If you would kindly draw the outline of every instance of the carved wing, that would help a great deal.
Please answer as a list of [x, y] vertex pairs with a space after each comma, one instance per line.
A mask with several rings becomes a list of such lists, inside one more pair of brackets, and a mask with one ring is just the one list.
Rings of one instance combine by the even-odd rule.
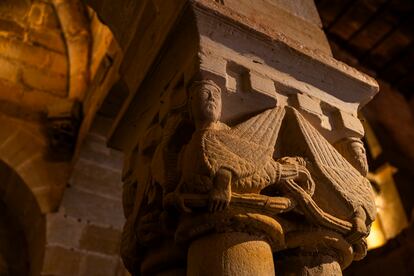
[[267, 147], [273, 148], [275, 145], [285, 112], [285, 109], [282, 107], [275, 107], [275, 108], [267, 110], [253, 117], [248, 120], [237, 125], [228, 131], [232, 135], [244, 140]]
[[240, 124], [231, 129], [207, 132], [204, 137], [202, 146], [204, 154], [204, 160], [207, 166], [211, 171], [216, 172], [220, 167], [230, 169], [237, 177], [243, 177], [254, 174], [266, 164], [272, 158], [276, 141], [285, 112], [283, 108], [278, 107], [273, 109], [267, 110]]
[[307, 120], [296, 110], [288, 107], [287, 111], [286, 122], [284, 125], [284, 133], [283, 144], [279, 146], [284, 149], [283, 154], [300, 156], [308, 158], [312, 162], [312, 167], [308, 168], [314, 178], [316, 185], [315, 193], [313, 198], [318, 205], [327, 212], [343, 219], [348, 219], [352, 217], [355, 210], [360, 206], [364, 208], [367, 214], [368, 224], [374, 220], [376, 211], [372, 188], [368, 180], [359, 173]]

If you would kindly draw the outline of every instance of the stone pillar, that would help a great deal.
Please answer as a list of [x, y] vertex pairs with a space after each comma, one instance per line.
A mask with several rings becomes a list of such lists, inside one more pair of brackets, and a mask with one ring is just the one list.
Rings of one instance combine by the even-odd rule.
[[187, 273], [188, 276], [216, 275], [238, 275], [242, 276], [255, 275], [275, 275], [272, 251], [268, 243], [264, 241], [259, 237], [252, 236], [245, 233], [236, 232], [232, 233], [227, 233], [208, 235], [194, 241], [189, 247], [187, 262], [188, 260]]
[[276, 264], [278, 264], [278, 274], [281, 275], [315, 276], [322, 275], [342, 275], [341, 268], [335, 257], [328, 255], [324, 255], [323, 252], [315, 252], [312, 254], [306, 255], [302, 254], [290, 257], [280, 261], [276, 261]]
[[[375, 206], [371, 186], [366, 177], [366, 158], [361, 141], [364, 133], [357, 111], [374, 96], [379, 89], [375, 81], [332, 58], [323, 33], [308, 13], [293, 15], [294, 7], [281, 1], [226, 1], [196, 0], [183, 7], [182, 16], [178, 17], [152, 69], [147, 74], [136, 94], [130, 98], [111, 138], [112, 146], [123, 149], [127, 156], [124, 167], [124, 208], [127, 222], [124, 228], [122, 255], [129, 270], [135, 275], [173, 275], [187, 271], [187, 275], [279, 275], [303, 274], [337, 275], [354, 260], [362, 258], [366, 251], [365, 238], [375, 217]], [[300, 7], [313, 7], [309, 1], [297, 1]], [[273, 17], [280, 21], [283, 32], [274, 26]]]

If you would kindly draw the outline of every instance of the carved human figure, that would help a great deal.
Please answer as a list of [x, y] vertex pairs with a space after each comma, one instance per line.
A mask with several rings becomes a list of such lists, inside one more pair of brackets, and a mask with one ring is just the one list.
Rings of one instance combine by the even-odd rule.
[[[139, 246], [149, 248], [148, 244], [162, 240], [166, 241], [157, 250], [170, 253], [173, 244], [179, 245], [191, 243], [190, 249], [196, 251], [197, 261], [205, 262], [204, 252], [197, 245], [201, 236], [213, 233], [218, 234], [207, 241], [219, 245], [223, 242], [220, 235], [236, 237], [242, 232], [247, 235], [240, 245], [247, 250], [251, 232], [254, 240], [271, 246], [272, 250], [266, 248], [268, 260], [273, 260], [272, 252], [297, 246], [293, 240], [286, 241], [283, 237], [287, 232], [308, 227], [339, 235], [352, 247], [352, 251], [340, 250], [343, 256], [351, 255], [357, 260], [366, 253], [364, 238], [375, 215], [375, 211], [368, 180], [360, 173], [294, 108], [287, 106], [268, 109], [235, 126], [230, 127], [220, 121], [222, 107], [220, 87], [213, 82], [204, 80], [191, 84], [187, 105], [191, 124], [182, 109], [171, 111], [166, 119], [154, 124], [143, 138], [144, 144], [140, 144], [142, 164], [134, 164], [140, 167], [138, 178], [138, 183], [146, 183], [141, 189], [141, 201], [148, 205], [148, 213], [135, 209], [130, 229], [123, 232], [137, 235]], [[162, 188], [155, 192], [160, 200], [149, 207], [151, 185]], [[173, 251], [181, 261], [186, 251], [177, 246]], [[324, 237], [319, 237], [316, 242], [308, 241], [313, 246], [325, 245]], [[286, 214], [280, 220], [279, 213], [296, 212], [293, 216]], [[303, 215], [306, 219], [298, 221], [297, 216]], [[135, 259], [131, 259], [132, 266], [137, 267]], [[131, 247], [131, 251], [136, 251], [136, 247]], [[178, 206], [180, 215], [175, 211]], [[205, 212], [205, 206], [211, 213]]]
[[284, 158], [278, 161], [273, 160], [274, 147], [284, 112], [283, 108], [276, 108], [266, 111], [239, 125], [232, 128], [219, 121], [222, 107], [220, 87], [210, 81], [202, 81], [194, 83], [190, 89], [189, 105], [191, 117], [195, 125], [195, 130], [190, 141], [183, 149], [180, 159], [181, 179], [178, 188], [178, 193], [208, 194], [208, 209], [213, 212], [225, 209], [229, 204], [233, 193], [252, 193], [257, 194], [269, 185], [277, 184], [283, 180], [292, 179], [311, 194], [313, 188], [313, 182], [309, 172], [305, 167], [305, 161], [300, 158]]
[[365, 177], [368, 173], [368, 164], [367, 160], [366, 153], [363, 142], [359, 138], [353, 137], [348, 137], [343, 139], [342, 139], [335, 144], [335, 148], [346, 158], [348, 162], [352, 165]]

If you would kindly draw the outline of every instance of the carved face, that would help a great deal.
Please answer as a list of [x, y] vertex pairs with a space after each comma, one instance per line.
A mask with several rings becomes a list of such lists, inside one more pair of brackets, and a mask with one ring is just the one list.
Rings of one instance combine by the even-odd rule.
[[216, 122], [220, 119], [221, 113], [222, 104], [221, 99], [221, 93], [220, 89], [216, 86], [207, 82], [202, 82], [192, 88], [194, 89], [191, 91], [190, 104], [191, 111], [194, 121], [199, 122]]
[[361, 140], [357, 139], [354, 139], [350, 144], [351, 151], [353, 152], [355, 156], [357, 169], [361, 172], [361, 174], [365, 176], [368, 172], [368, 165], [365, 148]]
[[365, 149], [362, 143], [363, 142], [357, 141], [355, 141], [351, 143], [351, 147], [354, 152], [359, 156], [365, 156], [366, 152], [365, 154]]

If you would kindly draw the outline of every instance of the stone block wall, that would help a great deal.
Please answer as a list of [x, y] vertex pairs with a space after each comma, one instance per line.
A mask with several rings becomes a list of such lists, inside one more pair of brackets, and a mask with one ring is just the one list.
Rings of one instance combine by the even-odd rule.
[[[108, 149], [105, 144], [105, 137], [109, 124], [103, 119], [98, 119], [91, 132], [89, 131], [95, 115], [110, 88], [117, 79], [118, 69], [122, 54], [109, 29], [101, 23], [94, 12], [83, 7], [81, 1], [28, 0], [6, 0], [0, 2], [0, 162], [4, 162], [21, 182], [19, 186], [11, 180], [0, 183], [0, 199], [10, 209], [16, 210], [13, 215], [22, 226], [27, 243], [30, 266], [30, 275], [51, 275], [123, 275], [123, 267], [118, 257], [120, 236], [123, 219], [121, 199], [120, 171], [123, 157], [118, 152]], [[72, 163], [65, 157], [60, 157], [50, 150], [45, 117], [48, 107], [60, 106], [74, 99], [83, 101], [84, 116], [78, 141], [79, 146], [85, 140], [85, 145], [78, 147]], [[0, 177], [5, 177], [4, 173], [0, 169]], [[68, 183], [70, 171], [74, 173]], [[66, 191], [63, 200], [62, 195], [67, 183]]]
[[46, 250], [42, 275], [124, 275], [125, 271], [119, 257], [119, 251], [121, 231], [124, 222], [121, 199], [122, 184], [121, 179], [121, 172], [123, 157], [120, 152], [107, 148], [105, 141], [105, 136], [112, 121], [103, 117], [97, 117], [81, 149], [79, 158], [74, 167], [72, 175], [68, 183], [59, 211], [47, 215], [47, 223]]
[[123, 57], [123, 53], [109, 28], [101, 22], [97, 15], [93, 10], [89, 9], [90, 23], [90, 29], [92, 38], [90, 62], [90, 75], [91, 79], [89, 85], [89, 91], [85, 97], [83, 105], [84, 115], [82, 125], [80, 126], [78, 138], [78, 145], [74, 157], [76, 159], [80, 150], [80, 146], [88, 133], [94, 121], [95, 115], [102, 105], [110, 90], [119, 78], [119, 67]]

